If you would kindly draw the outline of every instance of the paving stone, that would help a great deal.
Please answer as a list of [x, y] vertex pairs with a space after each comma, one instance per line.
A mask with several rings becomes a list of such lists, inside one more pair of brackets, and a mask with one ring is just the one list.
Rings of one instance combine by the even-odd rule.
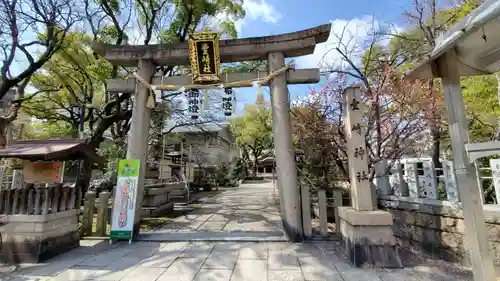
[[49, 262], [35, 265], [21, 270], [21, 273], [32, 276], [55, 276], [85, 260], [89, 259], [91, 256], [87, 255], [81, 256], [83, 257], [73, 259], [65, 260], [50, 260]]
[[174, 255], [167, 253], [158, 253], [142, 261], [143, 262], [139, 265], [142, 267], [150, 267], [165, 268], [169, 267], [180, 254], [180, 252], [178, 255]]
[[115, 281], [123, 279], [129, 273], [139, 266], [142, 260], [137, 258], [129, 257], [124, 257], [103, 268], [89, 277], [93, 280], [106, 281]]
[[214, 246], [213, 252], [217, 252], [222, 251], [226, 252], [227, 251], [234, 251], [239, 252], [242, 246], [242, 243], [238, 242], [218, 242], [220, 243], [216, 243]]
[[269, 270], [300, 270], [300, 267], [298, 259], [296, 255], [284, 252], [278, 251], [274, 251], [276, 252], [269, 252], [268, 265]]
[[316, 257], [298, 257], [299, 262], [300, 264], [301, 270], [306, 280], [323, 281], [343, 281], [343, 280], [334, 265], [323, 259]]
[[305, 281], [304, 276], [300, 270], [299, 271], [295, 271], [285, 270], [275, 271], [269, 270], [268, 275], [268, 281]]
[[203, 258], [177, 258], [172, 265], [170, 265], [156, 281], [192, 281], [198, 272], [202, 265], [205, 259]]
[[238, 260], [230, 280], [233, 281], [267, 281], [267, 260]]
[[92, 275], [95, 275], [103, 273], [101, 269], [93, 268], [75, 267], [77, 268], [71, 268], [64, 271], [51, 279], [51, 281], [81, 281], [89, 279]]
[[104, 267], [114, 262], [120, 258], [126, 255], [133, 250], [129, 249], [125, 248], [126, 249], [116, 249], [103, 253], [97, 255], [91, 258], [80, 263], [79, 265], [83, 266], [98, 267]]
[[5, 281], [48, 281], [52, 280], [53, 277], [51, 276], [38, 276], [22, 275], [14, 276], [2, 277], [2, 275], [0, 275], [0, 280]]
[[198, 228], [197, 230], [222, 230], [227, 223], [226, 222], [216, 221], [207, 221], [199, 227]]
[[214, 214], [206, 221], [209, 222], [226, 222], [230, 220], [230, 216], [228, 219], [228, 216], [223, 214]]
[[125, 278], [121, 279], [121, 281], [146, 281], [157, 280], [157, 279], [165, 270], [165, 268], [155, 268], [141, 267], [137, 267], [126, 275]]
[[204, 258], [204, 259], [208, 257], [214, 246], [214, 243], [206, 242], [193, 242], [184, 250], [180, 256], [180, 257], [184, 258], [191, 257]]
[[216, 253], [215, 249], [208, 257], [203, 265], [203, 268], [220, 269], [233, 269], [236, 263], [238, 256], [238, 251], [217, 251]]
[[262, 260], [266, 260], [268, 257], [268, 253], [267, 244], [265, 243], [246, 243], [242, 245], [238, 258], [239, 259], [243, 259]]
[[341, 264], [337, 263], [335, 265], [338, 270], [338, 272], [344, 281], [382, 281], [376, 272], [372, 269], [365, 269], [353, 267], [350, 265], [346, 263], [345, 264]]
[[194, 279], [193, 281], [230, 281], [232, 270], [218, 269], [204, 269], [202, 268], [198, 273]]

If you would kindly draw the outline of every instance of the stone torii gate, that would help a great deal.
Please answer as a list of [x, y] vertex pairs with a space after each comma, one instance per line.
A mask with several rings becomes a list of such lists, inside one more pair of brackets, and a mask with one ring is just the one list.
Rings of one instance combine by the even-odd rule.
[[[303, 233], [300, 205], [300, 191], [297, 184], [297, 179], [295, 157], [292, 141], [289, 92], [286, 84], [307, 84], [319, 82], [319, 69], [297, 69], [284, 72], [274, 77], [267, 85], [270, 86], [277, 169], [278, 183], [282, 208], [282, 222], [289, 240], [294, 241], [302, 241]], [[270, 36], [219, 41], [220, 62], [224, 63], [257, 60], [268, 60], [268, 73], [229, 73], [220, 76], [221, 84], [237, 81], [242, 81], [264, 77], [268, 74], [285, 67], [285, 58], [313, 54], [316, 44], [326, 42], [330, 33], [331, 25], [327, 24], [297, 32]], [[137, 75], [147, 80], [152, 84], [161, 84], [161, 77], [154, 77], [156, 66], [163, 65], [188, 65], [190, 61], [190, 53], [187, 41], [179, 44], [141, 45], [123, 45], [95, 44], [94, 51], [115, 65], [138, 67]], [[134, 101], [131, 125], [128, 141], [127, 158], [140, 159], [140, 168], [134, 226], [134, 236], [138, 233], [139, 229], [141, 202], [143, 198], [146, 155], [149, 133], [148, 133], [152, 110], [147, 105], [150, 89], [141, 83], [136, 83], [136, 79], [112, 80], [108, 85], [108, 92], [134, 93]], [[185, 85], [192, 83], [192, 76], [166, 77], [163, 84]]]

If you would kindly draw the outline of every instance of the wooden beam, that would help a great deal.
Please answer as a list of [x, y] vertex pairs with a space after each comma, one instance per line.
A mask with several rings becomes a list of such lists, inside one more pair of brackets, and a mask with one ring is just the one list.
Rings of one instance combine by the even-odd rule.
[[[311, 84], [318, 83], [320, 80], [319, 69], [305, 69], [289, 70], [287, 73], [287, 84]], [[113, 79], [108, 82], [108, 92], [127, 93], [134, 93], [136, 84], [136, 78], [128, 78], [126, 79]], [[222, 84], [230, 82], [243, 81], [267, 77], [268, 73], [267, 71], [261, 71], [259, 72], [237, 73], [225, 73], [221, 74], [221, 82]], [[179, 85], [179, 86], [192, 84], [192, 79], [191, 74], [187, 76], [180, 76], [164, 77], [162, 83], [162, 77], [157, 76], [153, 78], [152, 85], [168, 84], [169, 85]]]

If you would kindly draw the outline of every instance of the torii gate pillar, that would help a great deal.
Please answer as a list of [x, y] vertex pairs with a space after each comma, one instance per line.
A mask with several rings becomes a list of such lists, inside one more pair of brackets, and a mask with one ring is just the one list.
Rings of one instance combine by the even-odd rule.
[[[152, 109], [147, 107], [147, 103], [149, 95], [149, 88], [140, 83], [137, 83], [133, 101], [133, 107], [130, 131], [128, 138], [127, 155], [127, 159], [140, 159], [140, 165], [137, 189], [137, 195], [135, 207], [135, 215], [133, 236], [136, 237], [139, 231], [139, 227], [141, 216], [141, 210], [144, 192], [144, 181], [146, 172], [149, 131]], [[155, 64], [150, 60], [140, 60], [138, 63], [138, 75], [149, 81], [155, 72]]]
[[[290, 110], [290, 103], [287, 85], [286, 73], [282, 73], [272, 79], [270, 86], [273, 126], [274, 143], [277, 167], [277, 173], [280, 198], [280, 203], [282, 206], [282, 223], [289, 240], [294, 242], [303, 241], [303, 236], [302, 219], [301, 219], [299, 191], [297, 183], [297, 174], [295, 156], [292, 141], [292, 136]], [[268, 61], [269, 73], [277, 70], [285, 66], [285, 58], [283, 53], [277, 52], [273, 52], [268, 54]]]

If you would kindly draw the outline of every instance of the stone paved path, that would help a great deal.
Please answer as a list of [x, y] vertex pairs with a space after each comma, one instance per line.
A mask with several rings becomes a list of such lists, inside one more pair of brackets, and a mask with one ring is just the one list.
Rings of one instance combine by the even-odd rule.
[[0, 280], [5, 281], [48, 281], [104, 280], [115, 281], [257, 281], [417, 281], [431, 281], [472, 280], [470, 276], [456, 276], [432, 266], [416, 266], [400, 270], [362, 269], [352, 267], [344, 260], [327, 249], [335, 243], [323, 242], [297, 244], [277, 242], [243, 242], [171, 242], [167, 243], [151, 242], [137, 242], [130, 245], [126, 244], [110, 245], [103, 241], [84, 240], [81, 247], [58, 257], [44, 264], [34, 265], [25, 265], [10, 273], [0, 273]]
[[[361, 269], [352, 267], [342, 256], [339, 243], [334, 241], [324, 242], [297, 243], [277, 242], [272, 239], [273, 235], [282, 240], [281, 222], [278, 211], [273, 199], [275, 195], [271, 182], [263, 184], [245, 184], [238, 188], [221, 190], [215, 197], [204, 199], [198, 208], [177, 218], [162, 231], [141, 235], [145, 239], [156, 237], [170, 241], [185, 237], [191, 241], [194, 234], [200, 238], [214, 241], [144, 242], [110, 244], [105, 241], [81, 240], [81, 247], [57, 257], [43, 264], [31, 265], [22, 265], [9, 272], [9, 267], [0, 267], [0, 281], [70, 281], [83, 280], [134, 281], [293, 281], [431, 281], [473, 280], [469, 272], [454, 271], [441, 263], [432, 262], [418, 263], [401, 270], [388, 270], [368, 268]], [[247, 240], [257, 240], [262, 242], [240, 242]], [[241, 240], [237, 242], [219, 242], [228, 240]]]
[[198, 204], [193, 204], [195, 209], [175, 218], [160, 229], [142, 234], [139, 239], [149, 241], [166, 241], [193, 240], [231, 240], [284, 241], [281, 220], [275, 198], [278, 192], [274, 190], [272, 180], [267, 182], [251, 184], [247, 183], [231, 188], [222, 188], [216, 196], [200, 199]]

